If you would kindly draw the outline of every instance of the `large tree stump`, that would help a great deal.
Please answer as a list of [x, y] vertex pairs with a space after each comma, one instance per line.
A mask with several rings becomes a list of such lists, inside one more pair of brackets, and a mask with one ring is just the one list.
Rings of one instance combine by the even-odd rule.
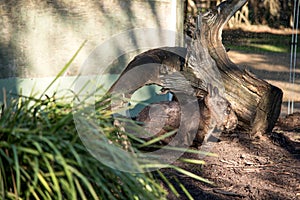
[[[253, 133], [271, 131], [273, 128], [279, 116], [282, 102], [282, 91], [278, 88], [270, 84], [263, 80], [259, 79], [252, 74], [246, 71], [241, 71], [239, 67], [230, 60], [223, 45], [221, 36], [223, 27], [234, 14], [238, 10], [248, 1], [246, 0], [229, 0], [222, 3], [218, 6], [217, 11], [213, 11], [206, 13], [203, 17], [200, 29], [201, 35], [199, 41], [207, 47], [210, 55], [216, 63], [218, 68], [220, 71], [226, 91], [226, 96], [239, 118], [239, 125], [244, 129], [249, 130]], [[193, 52], [193, 44], [191, 49]]]
[[[180, 72], [189, 83], [196, 91], [193, 95], [199, 95], [199, 91], [204, 91], [209, 82], [221, 90], [223, 89], [226, 97], [231, 104], [233, 109], [237, 115], [239, 120], [239, 128], [253, 133], [260, 132], [264, 133], [272, 130], [279, 116], [282, 100], [282, 91], [278, 88], [270, 84], [263, 80], [259, 79], [249, 72], [243, 71], [235, 64], [230, 60], [222, 43], [222, 31], [224, 26], [228, 21], [248, 0], [228, 0], [220, 4], [217, 8], [197, 17], [194, 23], [188, 25], [187, 31], [192, 37], [191, 41], [188, 45], [187, 49], [182, 48], [172, 47], [151, 50], [137, 56], [127, 67], [123, 72], [118, 80], [110, 90], [122, 91], [122, 87], [118, 90], [115, 85], [130, 85], [133, 87], [127, 88], [131, 95], [135, 90], [147, 84], [157, 84], [163, 87], [171, 89], [171, 91], [178, 90], [181, 94], [187, 87], [186, 82], [180, 76], [172, 77], [167, 80], [160, 80], [162, 72]], [[156, 63], [162, 66], [157, 68], [153, 67], [143, 68], [139, 70], [139, 66], [149, 63]], [[128, 72], [135, 68], [139, 73], [128, 75]], [[135, 81], [134, 85], [131, 81]]]

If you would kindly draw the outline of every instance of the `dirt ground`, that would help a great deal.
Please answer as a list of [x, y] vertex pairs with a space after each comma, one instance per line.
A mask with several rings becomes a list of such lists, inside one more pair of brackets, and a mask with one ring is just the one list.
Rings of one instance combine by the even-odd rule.
[[[171, 170], [167, 171], [169, 177], [175, 177], [180, 180], [189, 191], [194, 199], [225, 200], [229, 200], [233, 199], [270, 200], [276, 199], [285, 200], [300, 199], [300, 113], [295, 113], [291, 115], [287, 115], [287, 106], [289, 101], [294, 103], [294, 111], [300, 111], [300, 71], [298, 68], [295, 75], [296, 79], [295, 84], [289, 83], [290, 74], [289, 71], [290, 55], [286, 53], [250, 53], [235, 51], [230, 51], [229, 55], [232, 60], [242, 68], [247, 69], [259, 77], [282, 89], [284, 93], [281, 116], [272, 132], [252, 139], [247, 133], [236, 132], [229, 134], [223, 134], [219, 137], [220, 141], [213, 144], [211, 152], [216, 153], [219, 157], [204, 157], [206, 164], [202, 166], [189, 164], [184, 165], [185, 168], [215, 183], [214, 185], [206, 184], [179, 174]], [[169, 199], [179, 199], [170, 194]], [[181, 199], [189, 199], [183, 193]], [[299, 57], [296, 63], [300, 63]]]
[[[242, 199], [257, 200], [285, 200], [300, 199], [300, 133], [300, 113], [281, 118], [278, 122], [272, 133], [267, 134], [256, 138], [250, 138], [248, 134], [237, 132], [229, 134], [221, 134], [219, 142], [213, 143], [210, 152], [218, 154], [218, 157], [204, 157], [206, 164], [202, 166], [189, 164], [178, 164], [194, 173], [214, 182], [214, 185], [210, 185], [179, 174], [173, 171], [167, 171], [170, 178], [175, 177], [180, 180], [189, 191], [194, 199], [199, 200], [205, 199], [210, 200], [229, 200], [234, 199], [238, 200]], [[179, 199], [188, 199], [183, 193]], [[174, 195], [170, 195], [168, 199], [177, 199]], [[188, 158], [196, 156], [186, 155]]]

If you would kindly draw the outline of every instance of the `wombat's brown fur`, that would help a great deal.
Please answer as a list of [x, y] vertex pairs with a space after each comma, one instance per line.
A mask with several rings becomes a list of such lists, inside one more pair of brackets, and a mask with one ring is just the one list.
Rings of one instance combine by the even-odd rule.
[[[220, 96], [219, 91], [216, 87], [212, 88], [209, 84], [207, 90], [208, 94], [203, 98], [205, 99], [198, 100], [199, 104], [200, 117], [199, 122], [199, 128], [193, 143], [194, 146], [198, 146], [202, 144], [204, 140], [207, 140], [215, 127], [221, 131], [229, 131], [234, 130], [236, 126], [238, 121], [236, 116], [234, 112], [231, 108], [230, 104], [224, 97]], [[137, 121], [143, 122], [143, 126], [150, 136], [149, 139], [151, 139], [154, 137], [160, 136], [178, 128], [180, 125], [181, 110], [179, 102], [175, 101], [165, 102], [155, 103], [148, 106], [143, 109], [139, 114], [137, 118]], [[161, 143], [166, 144], [170, 142], [173, 137], [169, 137], [162, 140]]]

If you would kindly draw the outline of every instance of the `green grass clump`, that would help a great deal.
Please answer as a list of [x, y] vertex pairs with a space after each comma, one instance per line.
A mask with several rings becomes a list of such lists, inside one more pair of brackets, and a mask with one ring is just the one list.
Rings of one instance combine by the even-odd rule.
[[[89, 123], [85, 128], [86, 133], [93, 132], [98, 137], [102, 136], [113, 143], [108, 145], [97, 143], [103, 147], [101, 154], [105, 158], [105, 151], [108, 157], [117, 158], [112, 161], [118, 165], [127, 165], [140, 173], [130, 173], [122, 171], [101, 162], [90, 153], [80, 138], [74, 122], [74, 112], [82, 113], [79, 108], [74, 110], [74, 105], [60, 102], [67, 102], [62, 99], [57, 99], [53, 96], [42, 99], [35, 99], [31, 97], [21, 97], [11, 100], [8, 106], [2, 105], [0, 121], [0, 198], [5, 199], [107, 199], [166, 199], [167, 192], [161, 184], [161, 181], [165, 182], [166, 187], [178, 197], [179, 193], [162, 172], [155, 169], [164, 168], [171, 168], [179, 173], [197, 180], [212, 183], [187, 170], [171, 164], [167, 164], [140, 158], [139, 146], [145, 147], [155, 143], [156, 139], [147, 142], [134, 139], [128, 133], [128, 139], [134, 152], [132, 157], [126, 157], [126, 151], [122, 151], [122, 141], [117, 135], [121, 130], [114, 126], [108, 105], [109, 100], [105, 98], [98, 103], [94, 114], [99, 123], [95, 126]], [[181, 159], [183, 163], [204, 164], [203, 160]], [[202, 152], [195, 150], [187, 150], [173, 147], [172, 151], [184, 151], [197, 154]], [[182, 190], [187, 197], [191, 196], [186, 189]]]
[[[0, 122], [0, 192], [2, 199], [155, 199], [164, 197], [165, 192], [160, 185], [155, 182], [151, 174], [143, 173], [131, 174], [114, 169], [104, 165], [92, 156], [91, 156], [82, 143], [76, 131], [73, 119], [72, 108], [70, 104], [63, 104], [59, 103], [53, 98], [47, 98], [43, 100], [23, 97], [12, 100], [10, 104], [7, 108], [2, 107]], [[109, 131], [115, 129], [111, 123], [105, 123], [109, 121], [108, 116], [102, 123], [103, 131]], [[114, 151], [117, 146], [111, 145], [109, 150]], [[99, 107], [99, 112], [107, 112]]]
[[[188, 177], [211, 184], [211, 182], [183, 168], [170, 164], [154, 162], [145, 158], [138, 148], [151, 146], [156, 140], [146, 142], [139, 139], [115, 126], [110, 107], [111, 98], [107, 96], [101, 96], [93, 107], [93, 112], [86, 112], [85, 101], [78, 102], [77, 94], [71, 93], [71, 97], [65, 96], [57, 99], [58, 91], [51, 96], [47, 96], [46, 92], [53, 84], [68, 68], [84, 44], [83, 44], [40, 97], [34, 97], [18, 96], [11, 99], [3, 99], [4, 103], [0, 105], [0, 199], [53, 199], [57, 200], [72, 199], [77, 200], [106, 199], [110, 200], [117, 199], [166, 199], [167, 193], [161, 183], [162, 181], [176, 197], [180, 197], [179, 193], [168, 179], [166, 175], [157, 169], [162, 168], [170, 168]], [[204, 153], [194, 150], [188, 150], [173, 147], [169, 151], [179, 151], [197, 154]], [[202, 165], [203, 161], [191, 159], [181, 159], [183, 162]], [[179, 183], [182, 192], [190, 199], [193, 199], [183, 184]], [[132, 172], [126, 172], [114, 167], [122, 165], [126, 169], [133, 169]], [[111, 166], [99, 161], [105, 158], [111, 158]], [[124, 151], [124, 141], [128, 144], [129, 151]], [[89, 139], [80, 136], [79, 131], [84, 132]], [[129, 120], [133, 127], [138, 127], [133, 121]], [[95, 150], [95, 152], [88, 151], [91, 149]], [[99, 152], [101, 156], [96, 157]]]

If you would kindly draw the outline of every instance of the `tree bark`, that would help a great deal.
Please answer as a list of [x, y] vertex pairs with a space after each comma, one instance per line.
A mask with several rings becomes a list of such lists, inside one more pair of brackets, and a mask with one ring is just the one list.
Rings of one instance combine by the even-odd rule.
[[[235, 64], [230, 60], [222, 43], [222, 31], [224, 26], [229, 20], [242, 6], [246, 4], [247, 0], [228, 0], [220, 4], [217, 8], [197, 17], [196, 23], [190, 23], [186, 31], [193, 37], [186, 50], [182, 48], [170, 48], [156, 49], [148, 51], [139, 55], [129, 64], [111, 90], [124, 91], [123, 85], [128, 85], [132, 86], [128, 90], [130, 94], [144, 85], [153, 83], [169, 89], [182, 93], [189, 89], [184, 80], [184, 78], [188, 80], [190, 85], [198, 92], [187, 94], [197, 96], [199, 91], [205, 91], [208, 83], [218, 87], [221, 92], [223, 91], [227, 99], [231, 104], [233, 109], [237, 115], [239, 122], [238, 127], [243, 130], [250, 131], [253, 135], [257, 132], [267, 132], [272, 130], [279, 116], [282, 100], [282, 91], [278, 88], [270, 84], [263, 80], [259, 79], [249, 72], [243, 71]], [[181, 73], [184, 77], [177, 76], [162, 80], [159, 77], [167, 72], [177, 71]], [[142, 68], [138, 71], [140, 66], [148, 63], [155, 63], [160, 64], [160, 67], [149, 68]], [[128, 72], [133, 69], [137, 69], [138, 73], [133, 73], [131, 77]], [[143, 72], [147, 75], [137, 77], [137, 76]], [[115, 85], [121, 85], [120, 89]], [[204, 96], [200, 94], [200, 98]], [[135, 80], [134, 84], [131, 82]]]

